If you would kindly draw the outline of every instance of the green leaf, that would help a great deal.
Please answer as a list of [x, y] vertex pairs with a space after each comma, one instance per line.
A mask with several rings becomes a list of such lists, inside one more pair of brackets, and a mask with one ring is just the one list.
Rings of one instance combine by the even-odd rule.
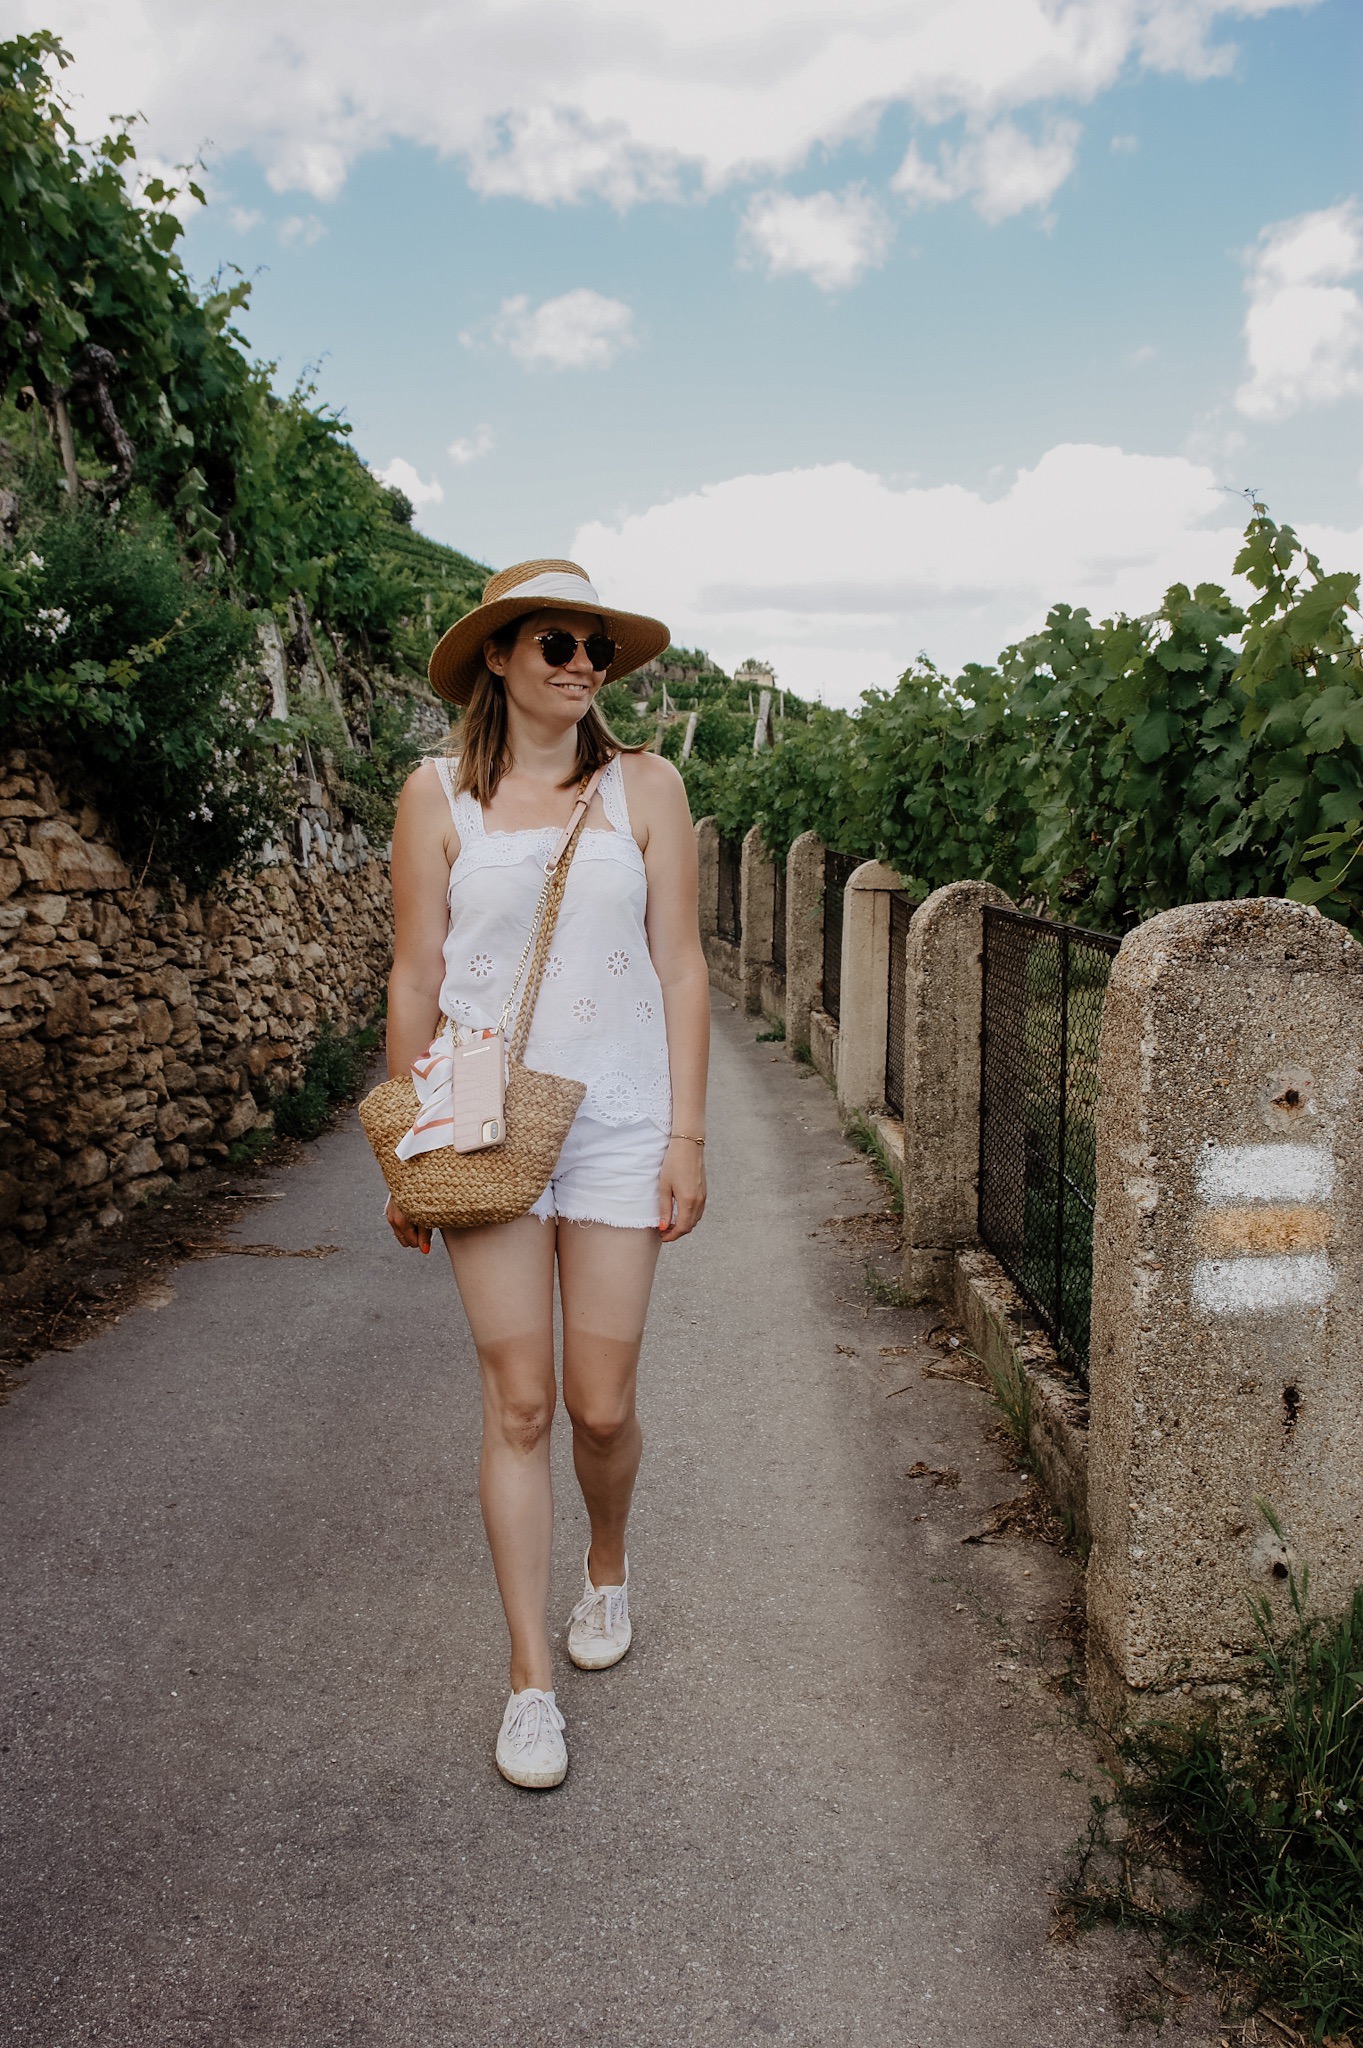
[[1173, 721], [1169, 712], [1163, 709], [1153, 709], [1139, 722], [1132, 733], [1132, 746], [1141, 761], [1148, 763], [1163, 757], [1169, 750], [1173, 728]]
[[1299, 877], [1289, 884], [1284, 892], [1289, 900], [1311, 905], [1317, 904], [1325, 897], [1332, 893], [1340, 879], [1339, 875], [1331, 875], [1321, 881]]

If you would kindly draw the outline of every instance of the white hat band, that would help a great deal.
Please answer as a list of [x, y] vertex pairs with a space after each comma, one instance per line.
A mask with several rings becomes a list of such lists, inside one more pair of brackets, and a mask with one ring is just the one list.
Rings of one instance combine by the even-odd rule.
[[526, 597], [543, 597], [597, 608], [601, 602], [596, 590], [586, 579], [561, 572], [544, 572], [501, 594], [501, 601]]

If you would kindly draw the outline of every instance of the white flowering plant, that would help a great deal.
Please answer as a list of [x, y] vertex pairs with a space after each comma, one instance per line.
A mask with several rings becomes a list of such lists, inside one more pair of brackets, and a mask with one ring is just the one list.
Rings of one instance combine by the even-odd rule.
[[276, 743], [288, 735], [264, 716], [254, 662], [256, 643], [253, 616], [223, 589], [188, 570], [167, 521], [147, 508], [141, 518], [114, 523], [93, 509], [46, 520], [31, 545], [0, 565], [0, 733], [79, 756], [83, 778], [131, 854], [199, 886], [240, 865], [277, 830], [288, 808], [287, 780]]

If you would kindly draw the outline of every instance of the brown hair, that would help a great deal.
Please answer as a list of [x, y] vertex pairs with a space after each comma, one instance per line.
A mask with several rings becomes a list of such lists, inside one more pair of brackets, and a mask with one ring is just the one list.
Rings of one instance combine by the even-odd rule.
[[[502, 679], [485, 666], [451, 740], [450, 752], [458, 754], [456, 789], [470, 792], [481, 806], [491, 802], [508, 763], [506, 698]], [[643, 751], [641, 746], [630, 746], [615, 738], [593, 702], [578, 723], [575, 767], [561, 786], [568, 788], [607, 764], [615, 753]], [[514, 620], [489, 638], [509, 652], [525, 621]]]

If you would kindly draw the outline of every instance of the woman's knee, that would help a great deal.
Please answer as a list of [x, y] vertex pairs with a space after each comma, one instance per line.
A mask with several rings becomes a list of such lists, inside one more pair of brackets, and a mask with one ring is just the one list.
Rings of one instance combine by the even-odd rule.
[[552, 1395], [512, 1395], [489, 1404], [489, 1422], [499, 1439], [509, 1447], [522, 1452], [532, 1452], [548, 1435], [552, 1425], [555, 1404]]
[[633, 1398], [595, 1396], [565, 1399], [575, 1435], [586, 1440], [595, 1450], [608, 1451], [616, 1447], [635, 1425], [635, 1410]]
[[486, 1424], [508, 1446], [526, 1452], [533, 1451], [551, 1431], [557, 1397], [551, 1365], [537, 1371], [520, 1352], [498, 1346], [483, 1349], [480, 1354], [484, 1377]]

